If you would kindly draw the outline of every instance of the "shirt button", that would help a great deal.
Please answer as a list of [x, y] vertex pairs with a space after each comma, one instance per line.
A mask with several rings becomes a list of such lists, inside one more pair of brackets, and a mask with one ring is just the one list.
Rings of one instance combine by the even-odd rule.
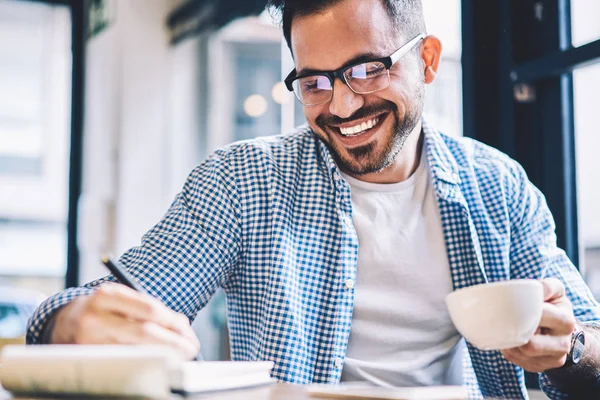
[[337, 368], [338, 368], [342, 367], [343, 361], [341, 358], [335, 358], [334, 362], [334, 366]]
[[348, 289], [353, 289], [355, 287], [355, 283], [353, 279], [347, 279], [345, 283], [345, 287]]
[[349, 227], [353, 227], [353, 222], [351, 217], [348, 216], [344, 218], [344, 223]]

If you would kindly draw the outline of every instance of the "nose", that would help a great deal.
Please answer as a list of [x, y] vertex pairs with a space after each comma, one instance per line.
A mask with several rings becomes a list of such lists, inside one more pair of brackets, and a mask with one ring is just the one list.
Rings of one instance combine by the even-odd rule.
[[347, 118], [354, 114], [354, 112], [361, 108], [364, 104], [364, 100], [363, 96], [355, 93], [340, 79], [335, 79], [334, 84], [333, 96], [330, 102], [329, 107], [330, 113], [341, 118]]

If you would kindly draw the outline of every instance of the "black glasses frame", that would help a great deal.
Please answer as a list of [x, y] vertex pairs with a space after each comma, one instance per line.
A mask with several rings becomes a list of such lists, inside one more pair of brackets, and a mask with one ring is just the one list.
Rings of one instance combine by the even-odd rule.
[[[335, 79], [338, 78], [343, 82], [354, 92], [358, 94], [369, 94], [383, 89], [384, 88], [369, 92], [359, 92], [352, 88], [346, 79], [345, 72], [350, 69], [361, 64], [378, 62], [382, 63], [388, 72], [391, 67], [416, 46], [419, 42], [425, 38], [425, 34], [419, 34], [397, 50], [390, 56], [355, 63], [345, 66], [333, 71], [319, 71], [300, 75], [296, 75], [296, 69], [292, 70], [285, 79], [284, 82], [288, 90], [295, 93], [293, 86], [294, 81], [309, 76], [324, 76], [328, 78], [332, 87], [331, 96], [328, 100], [315, 104], [310, 104], [307, 106], [322, 104], [330, 100], [333, 95], [333, 88]], [[296, 93], [296, 97], [300, 100]]]

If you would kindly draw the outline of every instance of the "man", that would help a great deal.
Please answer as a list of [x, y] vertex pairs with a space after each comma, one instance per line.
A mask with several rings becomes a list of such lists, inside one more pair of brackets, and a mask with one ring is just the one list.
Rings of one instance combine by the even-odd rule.
[[[521, 168], [506, 156], [473, 140], [445, 137], [421, 119], [425, 85], [435, 80], [442, 48], [439, 39], [425, 35], [422, 8], [419, 0], [299, 0], [275, 3], [283, 13], [283, 31], [297, 66], [285, 82], [302, 103], [309, 126], [287, 135], [237, 143], [215, 153], [192, 172], [164, 219], [144, 236], [141, 245], [122, 255], [121, 262], [159, 301], [115, 284], [112, 276], [59, 294], [44, 303], [30, 321], [28, 343], [167, 343], [192, 358], [200, 347], [188, 325], [219, 286], [227, 293], [232, 357], [237, 360], [271, 359], [275, 361], [274, 376], [283, 381], [299, 383], [361, 380], [385, 386], [466, 384], [474, 397], [526, 398], [522, 369], [541, 373], [542, 388], [555, 400], [584, 389], [589, 394], [600, 370], [596, 326], [600, 326], [599, 307], [572, 264], [556, 245], [553, 221], [542, 195], [530, 184]], [[527, 345], [502, 352], [484, 352], [464, 343], [448, 316], [443, 298], [454, 289], [482, 283], [520, 278], [543, 279], [545, 290], [544, 312], [537, 334]], [[586, 339], [582, 361], [573, 356], [573, 331]]]

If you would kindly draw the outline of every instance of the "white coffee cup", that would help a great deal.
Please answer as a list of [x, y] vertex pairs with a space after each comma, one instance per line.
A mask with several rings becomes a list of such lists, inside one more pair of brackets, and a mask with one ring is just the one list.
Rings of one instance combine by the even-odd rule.
[[476, 347], [482, 350], [499, 350], [517, 347], [525, 344], [533, 337], [541, 321], [544, 299], [544, 292], [542, 283], [537, 280], [510, 280], [473, 286], [457, 290], [449, 294], [446, 298], [446, 303], [453, 323], [462, 336]]

